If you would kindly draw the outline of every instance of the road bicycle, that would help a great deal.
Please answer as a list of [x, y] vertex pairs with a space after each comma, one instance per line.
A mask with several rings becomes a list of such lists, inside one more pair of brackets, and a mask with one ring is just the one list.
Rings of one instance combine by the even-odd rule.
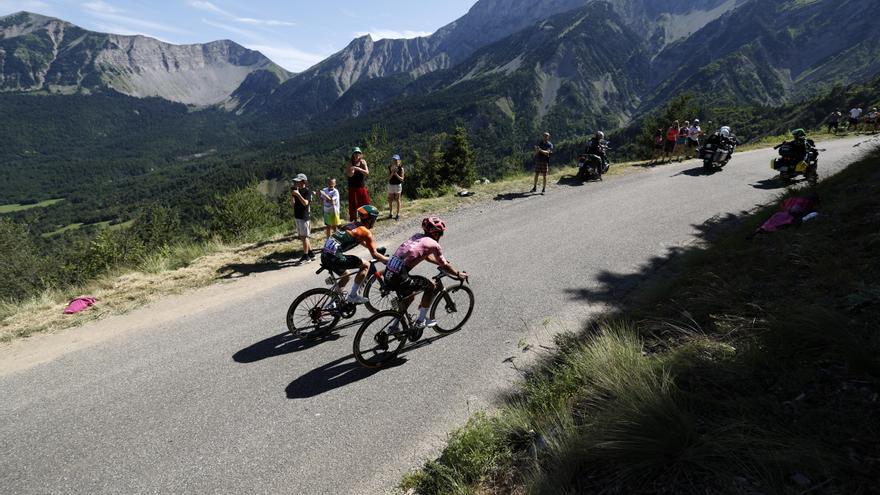
[[[328, 270], [329, 275], [325, 282], [331, 287], [310, 289], [301, 294], [291, 303], [286, 316], [287, 326], [292, 335], [305, 339], [314, 340], [322, 338], [334, 328], [340, 320], [352, 318], [357, 313], [357, 305], [347, 301], [347, 296], [340, 282], [346, 277], [335, 274], [332, 270]], [[376, 267], [377, 259], [371, 259], [364, 294], [372, 293], [371, 302], [365, 305], [373, 313], [379, 312], [381, 308], [390, 307], [390, 292], [384, 291], [384, 285], [379, 276], [382, 272], [378, 271]], [[349, 277], [355, 276], [360, 270], [354, 269], [345, 274]], [[315, 273], [320, 274], [328, 268], [322, 266]]]
[[[393, 361], [402, 350], [407, 341], [416, 341], [420, 339], [424, 329], [416, 327], [412, 315], [402, 310], [406, 302], [393, 297], [390, 302], [394, 308], [377, 312], [364, 321], [355, 336], [353, 344], [353, 353], [358, 363], [367, 368], [379, 368]], [[440, 269], [438, 274], [433, 277], [436, 287], [436, 291], [429, 307], [429, 318], [436, 320], [435, 331], [441, 334], [449, 334], [461, 329], [473, 313], [474, 299], [473, 291], [466, 285], [467, 278], [459, 279]], [[445, 288], [442, 280], [448, 277], [457, 280], [460, 284]], [[423, 291], [419, 291], [405, 298], [410, 301]], [[417, 275], [412, 278], [422, 278]]]

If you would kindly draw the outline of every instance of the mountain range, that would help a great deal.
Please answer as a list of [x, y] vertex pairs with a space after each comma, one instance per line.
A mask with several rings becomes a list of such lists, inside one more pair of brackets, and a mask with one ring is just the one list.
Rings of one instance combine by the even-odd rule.
[[[23, 12], [0, 18], [0, 108], [11, 110], [0, 114], [0, 203], [77, 196], [79, 207], [65, 201], [44, 211], [67, 209], [73, 221], [104, 219], [114, 202], [142, 202], [186, 195], [194, 211], [200, 208], [191, 189], [209, 174], [220, 189], [294, 168], [322, 174], [333, 169], [346, 148], [357, 143], [378, 124], [399, 150], [417, 148], [435, 135], [462, 124], [469, 129], [481, 175], [490, 177], [505, 172], [495, 164], [522, 153], [542, 130], [551, 130], [555, 140], [573, 140], [592, 132], [634, 125], [663, 108], [675, 96], [692, 92], [704, 107], [765, 108], [801, 101], [834, 86], [862, 82], [880, 74], [880, 37], [876, 36], [874, 0], [478, 0], [464, 16], [427, 37], [403, 40], [356, 38], [343, 49], [305, 71], [293, 75], [259, 53], [227, 40], [181, 47], [145, 37], [91, 32], [59, 19]], [[90, 219], [76, 218], [87, 201], [92, 205]]]

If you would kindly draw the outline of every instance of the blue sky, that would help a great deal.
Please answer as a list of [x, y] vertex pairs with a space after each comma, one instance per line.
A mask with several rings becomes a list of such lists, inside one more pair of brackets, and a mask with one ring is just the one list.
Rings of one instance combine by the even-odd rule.
[[355, 37], [370, 33], [374, 39], [412, 37], [427, 35], [465, 14], [476, 0], [444, 0], [439, 2], [419, 0], [329, 0], [314, 2], [295, 0], [286, 1], [178, 0], [145, 1], [127, 0], [0, 0], [0, 16], [23, 10], [57, 17], [91, 30], [121, 34], [141, 34], [178, 44], [199, 43], [221, 39], [230, 39], [250, 48], [258, 50], [288, 70], [301, 71], [344, 47]]

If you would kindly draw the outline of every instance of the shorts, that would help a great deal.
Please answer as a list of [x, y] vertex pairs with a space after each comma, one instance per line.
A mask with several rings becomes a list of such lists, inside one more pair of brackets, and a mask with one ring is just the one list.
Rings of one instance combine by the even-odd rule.
[[298, 237], [303, 238], [310, 237], [311, 232], [310, 231], [310, 220], [295, 219]]
[[321, 254], [321, 266], [331, 271], [337, 275], [343, 275], [346, 271], [361, 268], [363, 263], [360, 257], [349, 255], [341, 255], [341, 256], [324, 253]]
[[664, 147], [664, 144], [662, 143], [655, 143], [653, 147], [654, 150], [657, 151], [663, 151]]
[[393, 273], [386, 270], [384, 277], [384, 282], [388, 288], [395, 291], [399, 299], [404, 299], [415, 293], [426, 290], [431, 287], [431, 283], [427, 278], [419, 276], [410, 276], [407, 272], [397, 273]]
[[849, 120], [849, 124], [853, 126], [857, 125], [859, 123], [859, 119], [850, 117]]
[[388, 184], [388, 194], [401, 194], [402, 192], [402, 184]]
[[325, 211], [323, 215], [324, 222], [325, 226], [335, 227], [341, 224], [340, 216], [338, 211]]
[[686, 144], [687, 142], [687, 138], [678, 138], [676, 141], [676, 145], [682, 146]]
[[695, 148], [699, 146], [699, 144], [698, 140], [694, 139], [688, 138], [687, 143], [690, 148]]
[[537, 161], [535, 163], [535, 172], [538, 173], [545, 174], [548, 172], [549, 166], [549, 162]]
[[676, 142], [677, 141], [671, 140], [667, 140], [665, 141], [664, 150], [665, 152], [670, 153], [674, 150]]

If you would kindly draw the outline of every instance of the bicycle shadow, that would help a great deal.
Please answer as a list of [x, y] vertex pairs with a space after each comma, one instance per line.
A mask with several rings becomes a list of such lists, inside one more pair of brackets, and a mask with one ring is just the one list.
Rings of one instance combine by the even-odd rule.
[[534, 195], [539, 193], [523, 192], [511, 192], [509, 193], [500, 193], [493, 197], [494, 201], [508, 201], [527, 198]]
[[308, 350], [324, 343], [337, 340], [343, 336], [339, 331], [361, 324], [366, 318], [358, 320], [353, 320], [343, 325], [339, 325], [325, 335], [320, 338], [312, 340], [294, 336], [290, 332], [286, 331], [253, 344], [235, 353], [232, 358], [236, 363], [247, 364], [257, 362], [262, 360]]
[[395, 359], [381, 368], [366, 368], [357, 363], [353, 354], [337, 359], [312, 370], [295, 379], [284, 389], [288, 399], [301, 399], [310, 398], [356, 382], [370, 377], [381, 371], [400, 366], [406, 363], [407, 359], [402, 355], [427, 346], [448, 335], [439, 334], [432, 337], [412, 343], [404, 348]]

